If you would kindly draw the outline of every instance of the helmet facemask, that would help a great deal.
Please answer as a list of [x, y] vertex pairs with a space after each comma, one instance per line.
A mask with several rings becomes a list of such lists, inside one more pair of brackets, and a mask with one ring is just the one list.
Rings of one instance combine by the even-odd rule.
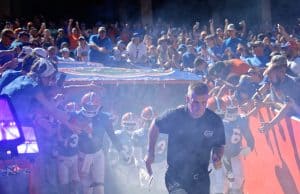
[[94, 92], [89, 92], [83, 96], [81, 100], [82, 106], [82, 114], [85, 116], [90, 118], [96, 116], [100, 110], [102, 106], [101, 105], [100, 97], [99, 99]]
[[132, 112], [129, 112], [125, 113], [122, 117], [121, 122], [121, 126], [124, 130], [131, 131], [135, 130], [137, 123], [137, 121], [136, 121]]

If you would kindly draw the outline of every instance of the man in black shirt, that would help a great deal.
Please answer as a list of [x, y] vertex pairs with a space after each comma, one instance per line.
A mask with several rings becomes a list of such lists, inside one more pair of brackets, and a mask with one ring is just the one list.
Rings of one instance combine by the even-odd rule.
[[150, 127], [148, 147], [148, 153], [145, 159], [147, 169], [149, 174], [152, 175], [152, 170], [151, 165], [154, 161], [155, 144], [159, 133], [163, 133], [168, 134], [168, 146], [167, 161], [168, 167], [165, 178], [166, 186], [170, 194], [209, 194], [210, 183], [209, 176], [208, 167], [210, 159], [212, 158], [215, 168], [221, 167], [221, 159], [224, 151], [225, 139], [224, 126], [220, 117], [213, 112], [206, 108], [208, 97], [208, 88], [206, 84], [200, 82], [198, 83], [193, 83], [189, 85], [186, 97], [186, 105], [168, 111], [153, 121]]

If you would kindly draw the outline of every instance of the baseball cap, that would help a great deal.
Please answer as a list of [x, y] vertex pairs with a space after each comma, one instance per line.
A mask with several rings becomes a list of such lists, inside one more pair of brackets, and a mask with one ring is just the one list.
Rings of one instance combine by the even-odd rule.
[[179, 45], [177, 50], [183, 52], [184, 52], [188, 49], [187, 48], [185, 44], [181, 44]]
[[31, 47], [27, 46], [23, 46], [22, 49], [21, 53], [23, 53], [27, 55], [32, 53], [33, 49]]
[[100, 27], [99, 27], [98, 31], [101, 32], [106, 32], [106, 28], [102, 26]]
[[32, 52], [34, 54], [38, 56], [38, 57], [45, 58], [47, 57], [47, 51], [44, 49], [40, 47], [36, 47], [38, 48], [34, 48]]
[[263, 74], [264, 76], [269, 74], [270, 72], [271, 71], [278, 68], [286, 68], [287, 66], [287, 58], [285, 56], [281, 55], [276, 55], [272, 57], [270, 63], [268, 63], [268, 67], [265, 70]]
[[136, 32], [137, 33], [133, 33], [132, 37], [140, 37], [140, 34]]
[[262, 47], [263, 46], [263, 42], [261, 41], [255, 41], [250, 43], [251, 47]]
[[38, 66], [38, 72], [41, 77], [48, 77], [50, 76], [57, 71], [52, 63], [48, 60], [41, 58], [35, 63], [39, 63], [37, 64]]
[[69, 52], [71, 51], [67, 48], [65, 47], [61, 49], [61, 52]]
[[227, 26], [227, 30], [230, 31], [236, 30], [235, 26], [233, 25], [235, 24], [230, 24]]
[[83, 36], [81, 36], [77, 39], [80, 40], [85, 40], [85, 37]]

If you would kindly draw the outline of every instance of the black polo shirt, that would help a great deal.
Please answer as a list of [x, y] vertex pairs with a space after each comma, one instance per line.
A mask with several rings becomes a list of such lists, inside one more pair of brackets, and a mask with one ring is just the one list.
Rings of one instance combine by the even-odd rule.
[[207, 172], [212, 148], [215, 146], [220, 146], [225, 144], [225, 136], [223, 123], [220, 117], [216, 114], [208, 109], [206, 109], [204, 114], [202, 117], [195, 119], [190, 116], [187, 107], [181, 107], [176, 109], [170, 110], [165, 113], [156, 119], [156, 127], [157, 125], [161, 133], [168, 134], [168, 146], [167, 161], [170, 171], [176, 171], [176, 174], [180, 174], [183, 176], [201, 172]]

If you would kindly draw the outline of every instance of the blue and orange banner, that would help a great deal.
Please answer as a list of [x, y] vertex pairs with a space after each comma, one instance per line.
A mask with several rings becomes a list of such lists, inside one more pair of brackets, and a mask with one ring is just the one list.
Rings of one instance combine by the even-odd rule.
[[250, 128], [255, 140], [255, 150], [245, 158], [244, 161], [245, 178], [244, 189], [245, 194], [300, 194], [300, 140], [299, 142], [300, 134], [300, 120], [296, 118], [292, 118], [288, 117], [281, 120], [279, 124], [275, 125], [275, 126], [262, 134], [258, 129], [261, 121], [267, 121], [271, 120], [275, 113], [266, 109], [261, 109], [259, 116], [250, 118], [249, 122], [250, 124]]

